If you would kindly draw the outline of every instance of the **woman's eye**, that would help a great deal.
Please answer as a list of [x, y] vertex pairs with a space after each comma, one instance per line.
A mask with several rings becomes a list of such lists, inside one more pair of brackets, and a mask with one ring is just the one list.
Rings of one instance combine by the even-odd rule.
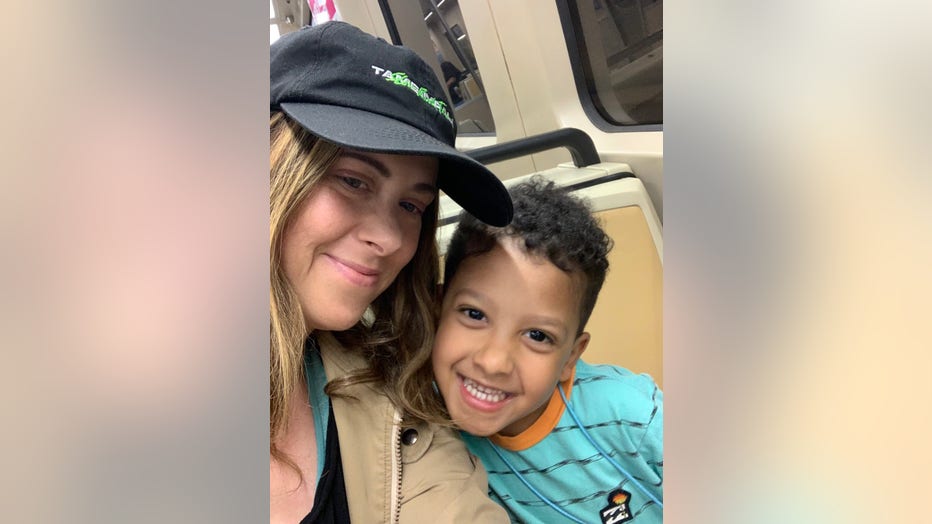
[[537, 342], [549, 342], [553, 340], [549, 337], [544, 331], [533, 329], [527, 332], [528, 337]]
[[485, 316], [483, 312], [479, 310], [471, 308], [464, 308], [461, 310], [469, 319], [473, 320], [480, 321], [485, 319]]
[[401, 202], [400, 205], [405, 211], [419, 215], [423, 215], [423, 210], [416, 205], [409, 202]]
[[341, 176], [339, 177], [344, 184], [353, 189], [358, 189], [364, 186], [364, 182], [357, 178], [346, 176]]

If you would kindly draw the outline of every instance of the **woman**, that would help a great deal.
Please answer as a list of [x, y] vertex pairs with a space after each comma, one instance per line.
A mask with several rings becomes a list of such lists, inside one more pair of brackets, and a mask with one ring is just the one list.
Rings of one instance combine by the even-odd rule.
[[504, 512], [487, 498], [485, 473], [446, 424], [442, 402], [433, 389], [429, 360], [433, 339], [438, 262], [435, 240], [439, 188], [477, 217], [493, 225], [506, 225], [512, 217], [511, 202], [503, 186], [490, 171], [454, 149], [455, 125], [440, 84], [429, 67], [412, 51], [383, 42], [345, 23], [333, 22], [285, 35], [271, 48], [270, 347], [270, 521], [275, 522], [508, 522]]

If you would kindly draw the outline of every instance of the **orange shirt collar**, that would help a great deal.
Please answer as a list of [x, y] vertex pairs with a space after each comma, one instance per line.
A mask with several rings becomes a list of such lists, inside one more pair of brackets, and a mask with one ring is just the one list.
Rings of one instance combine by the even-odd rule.
[[[488, 437], [494, 444], [502, 448], [513, 451], [520, 451], [530, 448], [545, 438], [556, 426], [566, 408], [556, 388], [555, 388], [543, 413], [529, 428], [515, 436], [507, 436], [496, 434]], [[573, 383], [575, 375], [575, 366], [570, 378], [559, 384], [567, 398], [570, 398]]]

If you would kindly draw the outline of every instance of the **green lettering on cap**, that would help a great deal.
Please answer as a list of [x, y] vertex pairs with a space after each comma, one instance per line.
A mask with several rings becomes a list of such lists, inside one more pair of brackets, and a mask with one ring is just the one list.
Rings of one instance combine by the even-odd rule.
[[377, 75], [384, 71], [381, 75], [385, 80], [395, 85], [401, 86], [409, 89], [417, 95], [423, 101], [433, 108], [449, 122], [453, 125], [453, 120], [444, 101], [430, 95], [425, 87], [421, 87], [411, 81], [406, 72], [391, 72], [385, 68], [372, 65], [371, 67]]

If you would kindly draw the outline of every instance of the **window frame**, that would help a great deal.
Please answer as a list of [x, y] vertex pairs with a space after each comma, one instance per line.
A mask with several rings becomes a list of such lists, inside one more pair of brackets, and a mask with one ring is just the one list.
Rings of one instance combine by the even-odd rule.
[[581, 105], [586, 116], [595, 127], [601, 131], [613, 133], [625, 132], [663, 131], [663, 122], [650, 124], [625, 124], [615, 123], [610, 117], [593, 94], [595, 90], [594, 86], [590, 86], [588, 79], [592, 77], [592, 71], [588, 58], [588, 54], [582, 35], [578, 11], [575, 5], [575, 0], [555, 0], [568, 53], [577, 93]]

